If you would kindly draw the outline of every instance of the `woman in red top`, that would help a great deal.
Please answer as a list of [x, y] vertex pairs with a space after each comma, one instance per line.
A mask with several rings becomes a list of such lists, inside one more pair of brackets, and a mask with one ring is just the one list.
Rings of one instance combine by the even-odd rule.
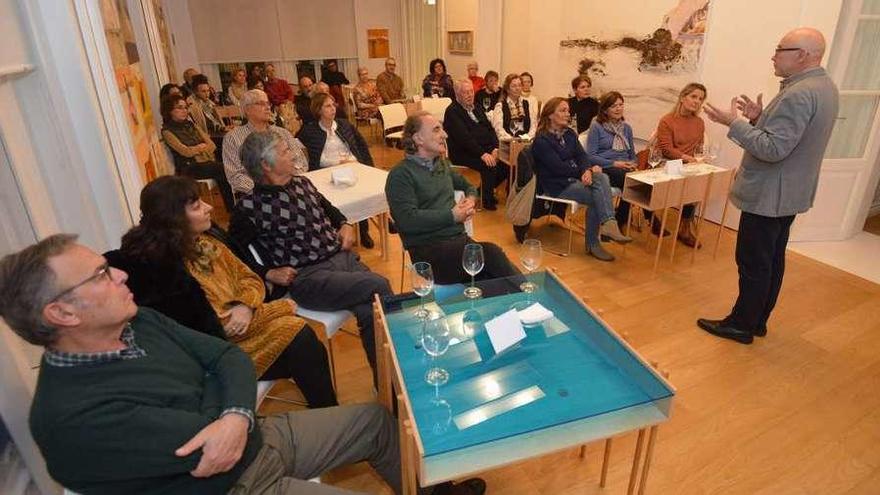
[[[671, 112], [662, 117], [657, 127], [657, 146], [662, 152], [665, 159], [682, 159], [685, 164], [696, 161], [694, 157], [696, 147], [704, 145], [705, 124], [699, 113], [706, 98], [707, 91], [704, 85], [697, 83], [689, 83], [680, 92], [678, 101]], [[693, 204], [688, 204], [682, 210], [682, 223], [678, 237], [681, 242], [691, 247], [698, 246], [693, 228], [695, 208]]]

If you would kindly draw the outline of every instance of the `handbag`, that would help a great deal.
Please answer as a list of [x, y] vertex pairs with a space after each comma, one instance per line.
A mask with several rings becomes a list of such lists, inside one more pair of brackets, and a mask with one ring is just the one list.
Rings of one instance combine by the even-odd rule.
[[513, 225], [518, 226], [528, 225], [531, 220], [532, 214], [532, 208], [535, 196], [536, 188], [536, 177], [534, 176], [520, 189], [512, 194], [508, 195], [505, 214], [507, 218]]

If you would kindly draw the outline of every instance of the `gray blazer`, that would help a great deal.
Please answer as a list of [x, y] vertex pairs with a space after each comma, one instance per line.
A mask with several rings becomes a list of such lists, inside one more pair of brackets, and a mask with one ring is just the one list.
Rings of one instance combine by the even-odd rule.
[[769, 217], [789, 216], [805, 212], [813, 205], [822, 159], [834, 125], [838, 110], [838, 89], [822, 67], [817, 67], [786, 78], [781, 83], [781, 90], [766, 107], [754, 124], [739, 118], [730, 125], [728, 137], [742, 147], [745, 152], [730, 195], [732, 202], [743, 211]]

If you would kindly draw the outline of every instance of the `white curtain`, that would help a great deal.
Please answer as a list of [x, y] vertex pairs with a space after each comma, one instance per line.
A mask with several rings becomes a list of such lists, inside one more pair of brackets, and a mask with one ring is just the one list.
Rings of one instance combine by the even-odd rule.
[[398, 73], [404, 81], [407, 95], [421, 94], [421, 81], [428, 72], [428, 64], [431, 60], [440, 56], [439, 31], [439, 20], [437, 4], [430, 5], [424, 0], [400, 0], [402, 43], [401, 57], [398, 61]]

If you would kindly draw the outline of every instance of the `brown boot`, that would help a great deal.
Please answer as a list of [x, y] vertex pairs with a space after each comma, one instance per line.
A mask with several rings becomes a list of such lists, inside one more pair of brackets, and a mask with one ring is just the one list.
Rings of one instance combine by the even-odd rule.
[[698, 249], [702, 246], [697, 241], [694, 231], [694, 219], [685, 219], [682, 223], [677, 239], [687, 246]]

